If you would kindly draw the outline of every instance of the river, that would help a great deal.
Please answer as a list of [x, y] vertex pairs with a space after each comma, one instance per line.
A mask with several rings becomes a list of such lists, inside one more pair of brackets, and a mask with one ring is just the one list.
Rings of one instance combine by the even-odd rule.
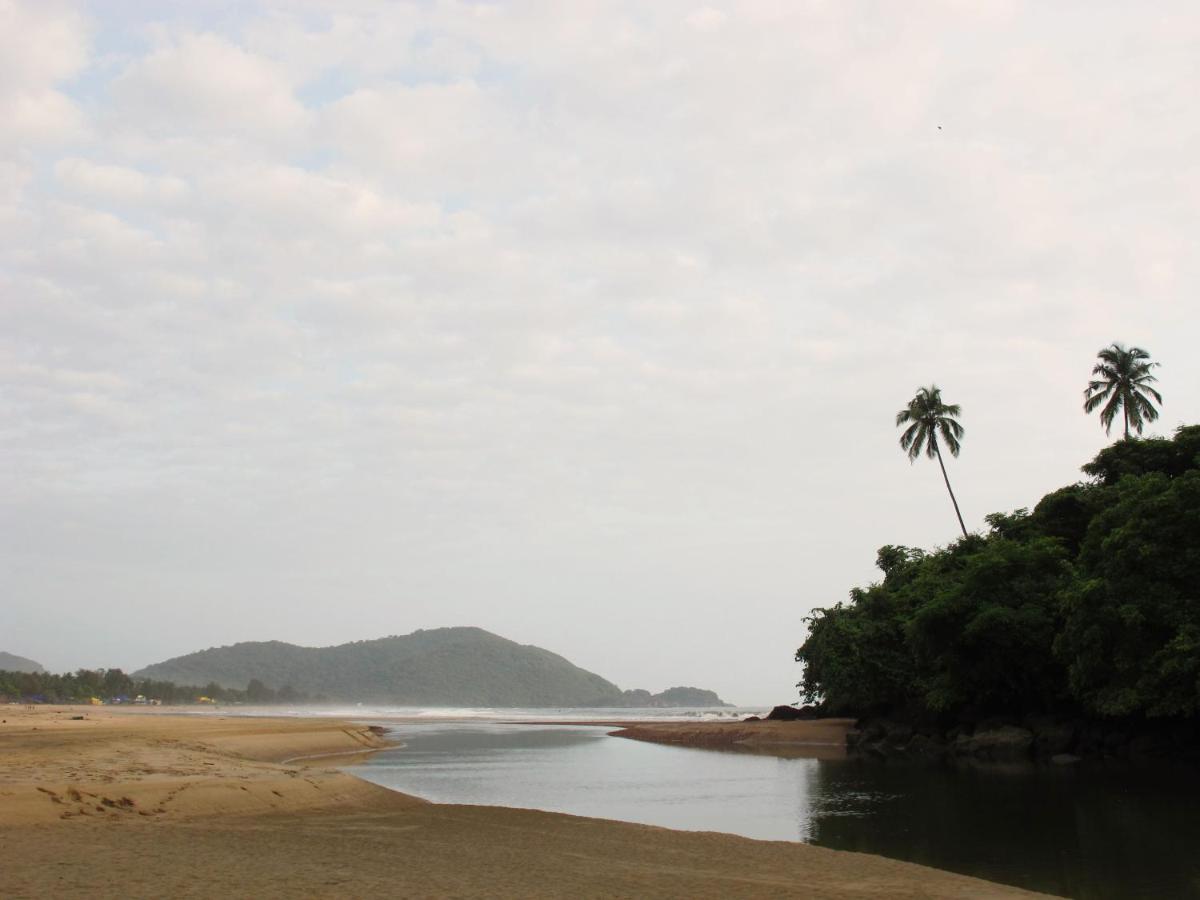
[[1200, 777], [1191, 771], [1096, 768], [957, 769], [855, 760], [784, 759], [763, 755], [682, 748], [609, 737], [610, 728], [580, 725], [511, 724], [480, 722], [385, 723], [405, 746], [376, 754], [353, 772], [373, 782], [438, 802], [531, 808], [686, 829], [720, 831], [761, 839], [802, 841], [821, 846], [877, 854], [1083, 900], [1139, 898], [1200, 898]]

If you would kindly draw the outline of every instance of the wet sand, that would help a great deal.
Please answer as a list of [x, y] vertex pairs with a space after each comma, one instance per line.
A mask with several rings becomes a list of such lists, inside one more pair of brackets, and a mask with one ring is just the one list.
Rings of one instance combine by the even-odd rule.
[[366, 895], [440, 897], [620, 897], [1002, 898], [1040, 895], [893, 860], [790, 843], [755, 841], [723, 834], [686, 832], [527, 810], [433, 804], [368, 784], [333, 768], [386, 745], [380, 735], [365, 727], [326, 719], [258, 718], [181, 715], [106, 709], [0, 707], [0, 897], [349, 897]]
[[686, 746], [747, 751], [786, 757], [803, 757], [825, 759], [837, 759], [846, 757], [846, 733], [855, 726], [855, 719], [831, 719], [800, 721], [767, 721], [747, 722], [727, 721], [626, 723], [613, 735], [632, 739]]

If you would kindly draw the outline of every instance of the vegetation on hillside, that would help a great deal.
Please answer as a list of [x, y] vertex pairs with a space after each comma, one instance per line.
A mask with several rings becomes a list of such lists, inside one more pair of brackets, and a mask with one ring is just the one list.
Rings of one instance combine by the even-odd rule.
[[330, 700], [418, 706], [536, 707], [593, 707], [689, 705], [723, 705], [714, 693], [676, 688], [655, 696], [643, 691], [625, 691], [598, 675], [575, 666], [565, 658], [538, 647], [519, 644], [477, 628], [461, 627], [418, 631], [411, 634], [320, 648], [302, 647], [280, 642], [244, 643], [197, 652], [145, 668], [136, 675], [189, 683], [215, 683], [232, 688], [256, 679], [268, 686], [287, 684]]
[[280, 642], [249, 642], [201, 651], [144, 668], [137, 675], [191, 683], [215, 682], [227, 687], [244, 686], [251, 678], [273, 687], [287, 683], [309, 693], [321, 693], [332, 700], [407, 705], [472, 706], [562, 706], [595, 705], [598, 700], [614, 700], [622, 694], [616, 685], [542, 648], [522, 645], [477, 628], [444, 628], [326, 647], [303, 647]]
[[644, 690], [624, 690], [540, 648], [520, 645], [477, 628], [450, 628], [325, 648], [306, 648], [278, 642], [246, 643], [194, 653], [129, 675], [118, 669], [81, 670], [65, 674], [0, 670], [0, 701], [86, 703], [95, 698], [106, 702], [157, 701], [168, 705], [207, 701], [254, 704], [359, 701], [401, 705], [500, 706], [691, 707], [727, 705], [713, 692], [693, 687], [672, 687], [656, 695]]
[[989, 531], [931, 552], [903, 546], [885, 546], [877, 552], [882, 581], [851, 591], [849, 601], [811, 613], [807, 638], [795, 655], [804, 666], [802, 693], [829, 713], [942, 719], [985, 714], [1061, 714], [1103, 718], [1192, 718], [1200, 715], [1200, 425], [1180, 428], [1172, 439], [1122, 439], [1082, 468], [1089, 480], [1049, 493], [1032, 509], [988, 516]]
[[72, 673], [56, 674], [37, 672], [0, 670], [0, 700], [55, 703], [89, 703], [93, 698], [106, 702], [130, 702], [139, 697], [169, 705], [197, 703], [203, 698], [217, 702], [262, 704], [304, 702], [311, 699], [286, 685], [276, 691], [256, 680], [251, 680], [242, 691], [212, 683], [204, 685], [181, 685], [168, 681], [131, 677], [119, 668], [90, 670], [82, 669]]

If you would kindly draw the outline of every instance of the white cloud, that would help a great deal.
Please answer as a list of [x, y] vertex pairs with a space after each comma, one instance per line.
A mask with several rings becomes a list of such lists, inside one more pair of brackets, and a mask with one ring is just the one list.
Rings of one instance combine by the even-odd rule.
[[71, 191], [88, 197], [96, 201], [123, 204], [145, 204], [151, 206], [170, 203], [184, 198], [188, 192], [188, 183], [181, 178], [170, 176], [155, 176], [129, 167], [99, 164], [81, 158], [63, 158], [54, 165], [55, 173], [60, 182]]
[[491, 191], [508, 176], [517, 174], [515, 155], [525, 148], [515, 145], [514, 122], [504, 114], [505, 95], [488, 91], [470, 81], [358, 90], [338, 100], [322, 111], [322, 136], [342, 158], [390, 180], [401, 180], [407, 194], [419, 196], [441, 196], [448, 192]]
[[[314, 2], [250, 5], [219, 19], [201, 9], [112, 11], [97, 5], [92, 23], [38, 4], [0, 3], [1, 41], [0, 103], [35, 111], [0, 123], [11, 156], [0, 164], [0, 456], [9, 473], [3, 527], [23, 534], [0, 632], [49, 665], [130, 664], [248, 636], [322, 642], [466, 621], [554, 648], [631, 686], [693, 680], [747, 701], [788, 696], [803, 614], [870, 576], [875, 545], [947, 541], [955, 526], [934, 472], [906, 464], [889, 421], [915, 385], [934, 379], [967, 411], [968, 443], [952, 474], [971, 522], [1071, 479], [1104, 436], [1078, 409], [1091, 353], [1114, 338], [1146, 345], [1161, 360], [1168, 425], [1194, 407], [1199, 165], [1191, 146], [1198, 119], [1188, 89], [1200, 28], [1182, 5], [1170, 22], [1116, 8], [1077, 14], [1043, 5], [956, 3], [872, 14], [840, 4], [337, 4]], [[140, 610], [166, 594], [217, 611], [200, 630], [98, 644], [51, 642], [28, 625], [38, 604], [69, 608], [86, 582], [89, 602]], [[761, 635], [763, 652], [714, 674], [730, 634]], [[323, 615], [332, 596], [348, 610], [337, 624]], [[1036, 421], [1013, 420], [1012, 408], [1039, 410]]]
[[212, 34], [188, 34], [134, 62], [111, 84], [116, 103], [115, 109], [126, 127], [165, 137], [201, 134], [219, 138], [230, 136], [273, 143], [299, 139], [308, 125], [308, 115], [293, 93], [293, 87], [283, 66], [248, 52], [226, 38]]
[[688, 25], [698, 31], [707, 32], [719, 31], [729, 18], [722, 10], [709, 7], [702, 7], [688, 14], [685, 20]]
[[40, 144], [57, 142], [79, 136], [83, 130], [83, 118], [77, 107], [60, 89], [61, 84], [79, 73], [88, 60], [87, 31], [79, 14], [57, 8], [51, 4], [24, 4], [9, 0], [0, 1], [0, 150], [24, 150]]

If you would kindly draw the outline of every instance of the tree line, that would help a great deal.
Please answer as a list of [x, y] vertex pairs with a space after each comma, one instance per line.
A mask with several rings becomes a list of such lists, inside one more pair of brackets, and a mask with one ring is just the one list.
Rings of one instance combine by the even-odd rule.
[[933, 552], [891, 544], [877, 551], [882, 581], [850, 592], [849, 602], [814, 610], [806, 620], [809, 635], [795, 656], [804, 666], [801, 693], [829, 714], [945, 719], [993, 714], [1063, 714], [1096, 717], [1191, 718], [1200, 713], [1200, 426], [1181, 427], [1172, 439], [1131, 439], [1158, 418], [1155, 364], [1144, 349], [1115, 343], [1101, 350], [1084, 393], [1084, 412], [1098, 411], [1106, 434], [1120, 417], [1124, 437], [1082, 468], [1089, 479], [1046, 495], [1034, 509], [988, 515], [986, 534], [968, 534], [940, 451], [958, 456], [964, 434], [959, 405], [945, 403], [937, 386], [922, 387], [896, 418], [901, 448], [912, 462], [923, 454], [938, 461], [963, 536], [953, 544]]
[[201, 686], [176, 684], [172, 682], [132, 677], [118, 668], [92, 670], [84, 669], [64, 674], [0, 671], [0, 702], [89, 703], [94, 698], [108, 703], [133, 701], [138, 697], [168, 705], [179, 705], [206, 702], [263, 704], [308, 702], [311, 698], [287, 685], [275, 690], [252, 678], [243, 690], [224, 687], [214, 682]]
[[988, 532], [968, 535], [935, 552], [889, 544], [878, 551], [879, 582], [850, 592], [849, 601], [814, 611], [806, 621], [810, 632], [795, 657], [804, 664], [802, 695], [831, 714], [947, 719], [1002, 713], [1189, 719], [1200, 715], [1200, 425], [1179, 428], [1172, 439], [1121, 440], [1102, 451], [1082, 469], [1090, 479], [1047, 494], [1033, 509], [987, 515]]

